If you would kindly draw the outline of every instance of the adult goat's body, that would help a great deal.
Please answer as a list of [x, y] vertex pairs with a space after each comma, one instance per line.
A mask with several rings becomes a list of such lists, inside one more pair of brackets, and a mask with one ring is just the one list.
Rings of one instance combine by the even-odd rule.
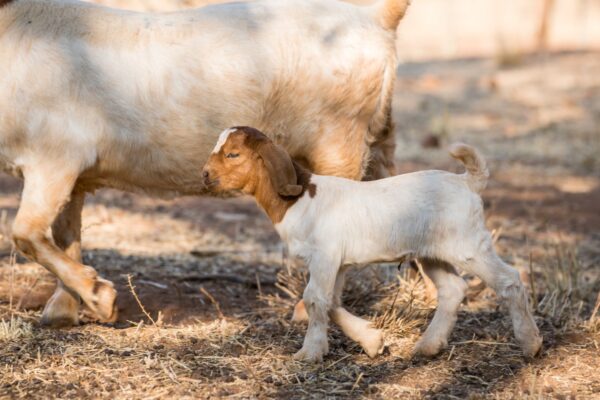
[[[113, 10], [74, 1], [16, 0], [0, 3], [0, 167], [25, 180], [22, 202], [12, 230], [17, 248], [58, 276], [62, 283], [44, 311], [44, 322], [54, 325], [77, 323], [77, 295], [103, 320], [115, 319], [113, 285], [97, 277], [93, 269], [79, 264], [80, 216], [84, 193], [104, 186], [161, 195], [206, 193], [196, 174], [207, 159], [221, 129], [236, 124], [254, 125], [269, 132], [293, 157], [318, 173], [360, 179], [370, 166], [375, 176], [392, 167], [393, 139], [389, 130], [391, 93], [395, 74], [395, 27], [408, 6], [405, 0], [384, 0], [373, 7], [358, 7], [334, 1], [304, 0], [225, 4], [184, 12], [153, 15]], [[45, 230], [52, 224], [54, 241], [45, 238]]]

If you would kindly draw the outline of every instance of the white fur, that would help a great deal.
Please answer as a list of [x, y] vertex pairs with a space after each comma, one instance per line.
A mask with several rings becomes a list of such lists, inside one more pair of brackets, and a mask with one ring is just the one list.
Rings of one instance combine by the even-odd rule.
[[[423, 171], [370, 182], [358, 182], [336, 177], [312, 175], [310, 182], [316, 186], [316, 196], [305, 194], [288, 210], [282, 221], [275, 226], [282, 239], [287, 243], [291, 254], [306, 260], [310, 271], [310, 281], [304, 293], [304, 301], [309, 317], [309, 326], [303, 348], [295, 357], [310, 360], [320, 360], [327, 351], [327, 317], [336, 306], [338, 272], [346, 266], [385, 261], [398, 261], [408, 256], [418, 258], [423, 261], [425, 271], [438, 288], [438, 310], [430, 326], [417, 346], [417, 351], [427, 355], [436, 354], [444, 347], [456, 319], [456, 313], [464, 295], [466, 284], [456, 273], [453, 266], [459, 267], [481, 277], [508, 305], [513, 321], [515, 333], [526, 355], [534, 355], [539, 349], [542, 340], [528, 307], [524, 290], [516, 270], [503, 263], [493, 250], [491, 235], [485, 227], [481, 197], [471, 188], [484, 186], [487, 173], [484, 162], [472, 148], [455, 145], [474, 160], [467, 163], [468, 172], [462, 175], [441, 171]], [[370, 346], [370, 354], [377, 354], [377, 346], [381, 342], [376, 333], [368, 330], [360, 319], [335, 311], [334, 319], [350, 337], [360, 342], [376, 343]]]
[[219, 136], [218, 140], [213, 150], [212, 154], [216, 154], [219, 153], [222, 147], [226, 142], [229, 137], [230, 134], [236, 131], [236, 129], [234, 128], [230, 128], [225, 130], [219, 135]]

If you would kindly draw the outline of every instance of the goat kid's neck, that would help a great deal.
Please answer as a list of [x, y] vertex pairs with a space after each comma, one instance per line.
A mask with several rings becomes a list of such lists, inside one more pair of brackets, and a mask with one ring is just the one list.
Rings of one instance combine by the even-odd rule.
[[255, 179], [246, 186], [247, 190], [243, 191], [253, 196], [259, 205], [266, 213], [274, 225], [282, 221], [288, 209], [295, 204], [298, 198], [283, 198], [274, 189], [269, 175], [266, 170], [261, 168], [257, 174]]

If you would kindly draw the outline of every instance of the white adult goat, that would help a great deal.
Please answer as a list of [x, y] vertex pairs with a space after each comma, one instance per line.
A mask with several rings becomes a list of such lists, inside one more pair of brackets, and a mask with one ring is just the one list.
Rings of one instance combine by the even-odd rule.
[[[318, 173], [361, 179], [370, 165], [375, 170], [393, 169], [393, 138], [391, 134], [390, 105], [396, 65], [395, 30], [408, 5], [408, 0], [382, 0], [372, 7], [360, 7], [332, 0], [270, 0], [209, 6], [198, 10], [161, 14], [148, 14], [120, 11], [71, 0], [0, 0], [0, 168], [24, 179], [22, 199], [13, 227], [13, 240], [20, 251], [56, 275], [60, 284], [44, 310], [42, 322], [56, 327], [78, 323], [79, 297], [103, 322], [116, 319], [115, 292], [112, 283], [97, 276], [95, 269], [82, 265], [80, 251], [81, 214], [85, 193], [103, 186], [160, 195], [206, 193], [198, 174], [223, 128], [237, 124], [254, 125], [270, 133], [296, 159]], [[46, 237], [47, 228], [52, 227], [53, 239]]]

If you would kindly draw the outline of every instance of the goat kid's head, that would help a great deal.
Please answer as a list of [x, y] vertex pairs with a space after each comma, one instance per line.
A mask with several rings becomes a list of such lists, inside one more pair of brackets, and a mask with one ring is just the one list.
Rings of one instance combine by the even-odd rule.
[[215, 192], [240, 191], [246, 194], [254, 194], [261, 180], [268, 179], [272, 188], [280, 197], [292, 197], [299, 196], [302, 192], [302, 186], [298, 185], [297, 175], [291, 159], [287, 152], [258, 130], [250, 127], [233, 127], [222, 132], [212, 153], [203, 169], [203, 174], [204, 183], [209, 190]]

